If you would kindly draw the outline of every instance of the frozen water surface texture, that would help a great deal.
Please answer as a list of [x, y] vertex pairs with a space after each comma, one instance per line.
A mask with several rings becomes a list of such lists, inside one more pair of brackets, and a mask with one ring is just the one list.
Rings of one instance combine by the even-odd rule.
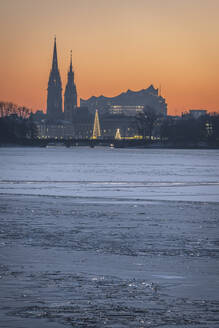
[[219, 236], [218, 230], [219, 212], [219, 150], [184, 150], [122, 149], [74, 147], [69, 149], [56, 147], [45, 149], [23, 148], [0, 148], [0, 327], [13, 328], [110, 327], [114, 328], [133, 327], [180, 327], [219, 328], [219, 323]]

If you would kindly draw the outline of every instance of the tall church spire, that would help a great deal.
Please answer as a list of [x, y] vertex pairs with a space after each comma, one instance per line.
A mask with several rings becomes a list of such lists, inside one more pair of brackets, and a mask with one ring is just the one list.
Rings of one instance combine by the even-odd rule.
[[70, 52], [70, 72], [72, 72], [72, 49]]
[[57, 52], [56, 42], [56, 38], [55, 36], [54, 42], [54, 46], [52, 64], [52, 69], [51, 69], [48, 83], [48, 87], [47, 92], [48, 90], [47, 99], [47, 117], [49, 121], [56, 121], [60, 119], [62, 119], [62, 85], [58, 67]]
[[68, 75], [68, 80], [66, 86], [64, 98], [64, 115], [66, 120], [71, 121], [73, 120], [73, 116], [74, 110], [77, 106], [77, 93], [76, 86], [74, 80], [74, 72], [72, 68], [72, 50], [70, 53], [70, 65]]
[[54, 44], [53, 57], [52, 66], [52, 70], [58, 70], [58, 64], [57, 55], [56, 40], [56, 35], [54, 39]]

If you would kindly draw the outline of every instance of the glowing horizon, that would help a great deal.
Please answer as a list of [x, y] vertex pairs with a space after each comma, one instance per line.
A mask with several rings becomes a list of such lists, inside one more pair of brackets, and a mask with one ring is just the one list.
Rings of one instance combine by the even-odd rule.
[[108, 0], [83, 0], [79, 2], [74, 0], [66, 0], [62, 2], [55, 0], [38, 1], [26, 0], [15, 1], [11, 0], [3, 0], [0, 5], [2, 16], [0, 33], [1, 37], [0, 68], [0, 100], [13, 102], [36, 110], [41, 109], [46, 110], [47, 85], [52, 62], [53, 40], [56, 33], [59, 70], [61, 75], [63, 92], [65, 88], [70, 59], [70, 52], [72, 48], [73, 64], [75, 72], [75, 79], [79, 98], [86, 99], [90, 97], [103, 95], [111, 98], [129, 89], [135, 91], [147, 88], [152, 84], [157, 88], [162, 87], [162, 94], [168, 105], [168, 114], [174, 115], [190, 109], [205, 109], [210, 112], [219, 110], [219, 64], [218, 60], [219, 44], [214, 40], [219, 40], [219, 22], [217, 16], [219, 9], [219, 2], [215, 0], [186, 0], [182, 1], [168, 0], [156, 0], [152, 2], [145, 0]]

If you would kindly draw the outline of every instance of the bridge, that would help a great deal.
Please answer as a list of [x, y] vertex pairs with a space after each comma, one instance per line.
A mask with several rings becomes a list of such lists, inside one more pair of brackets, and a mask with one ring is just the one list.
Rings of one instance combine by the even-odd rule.
[[92, 148], [98, 146], [105, 146], [119, 148], [131, 148], [129, 147], [138, 148], [144, 148], [149, 146], [150, 145], [146, 140], [126, 139], [113, 139], [115, 138], [107, 139], [103, 139], [99, 138], [95, 139], [64, 139], [48, 138], [46, 139], [36, 139], [33, 141], [36, 146], [46, 147], [47, 146], [61, 146], [72, 147], [83, 146], [87, 146]]

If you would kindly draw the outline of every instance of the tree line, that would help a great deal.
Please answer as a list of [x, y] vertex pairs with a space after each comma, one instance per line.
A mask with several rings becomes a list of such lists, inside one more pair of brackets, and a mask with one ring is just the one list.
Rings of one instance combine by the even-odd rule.
[[0, 102], [0, 143], [18, 143], [23, 141], [26, 139], [32, 139], [36, 137], [37, 131], [36, 127], [32, 119], [32, 115], [31, 110], [23, 106], [19, 106], [13, 103], [9, 102]]
[[180, 117], [167, 116], [167, 117], [162, 116], [153, 108], [149, 106], [145, 106], [142, 112], [136, 116], [136, 124], [139, 134], [148, 140], [149, 143], [152, 143], [154, 139], [159, 140], [160, 143], [164, 144], [168, 144], [172, 146], [203, 145], [202, 144], [219, 146], [219, 114], [217, 113], [201, 115], [200, 117], [196, 118], [189, 113], [185, 113]]

